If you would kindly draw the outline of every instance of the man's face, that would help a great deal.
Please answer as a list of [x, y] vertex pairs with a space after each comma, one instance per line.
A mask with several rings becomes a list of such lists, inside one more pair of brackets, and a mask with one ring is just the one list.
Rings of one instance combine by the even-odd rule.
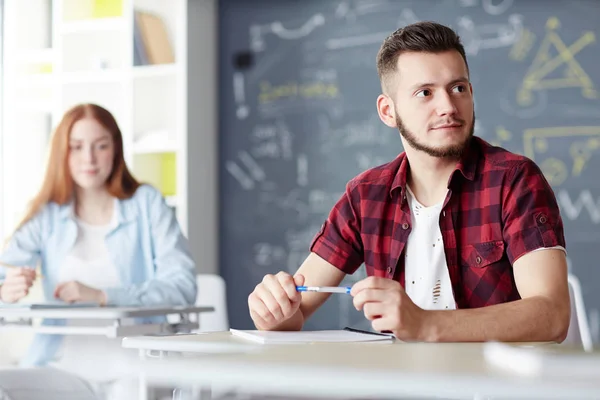
[[409, 52], [399, 55], [397, 71], [391, 79], [392, 96], [394, 107], [395, 121], [403, 139], [403, 144], [434, 157], [443, 158], [458, 158], [474, 132], [474, 112], [472, 91], [465, 62], [456, 50], [442, 53]]

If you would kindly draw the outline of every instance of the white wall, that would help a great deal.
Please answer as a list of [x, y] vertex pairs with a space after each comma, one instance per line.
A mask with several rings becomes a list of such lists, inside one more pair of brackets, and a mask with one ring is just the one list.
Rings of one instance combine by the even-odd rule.
[[188, 233], [193, 255], [197, 263], [199, 273], [218, 273], [218, 168], [217, 164], [218, 156], [218, 79], [217, 70], [218, 60], [217, 23], [218, 19], [217, 8], [218, 0], [190, 0], [188, 4], [188, 89]]

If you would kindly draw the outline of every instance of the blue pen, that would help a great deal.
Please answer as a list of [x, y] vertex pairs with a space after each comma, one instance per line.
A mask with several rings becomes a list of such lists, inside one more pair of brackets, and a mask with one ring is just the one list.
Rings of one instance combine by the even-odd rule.
[[311, 292], [334, 293], [343, 293], [350, 294], [351, 290], [351, 287], [335, 287], [315, 286], [296, 286], [296, 290], [299, 292]]

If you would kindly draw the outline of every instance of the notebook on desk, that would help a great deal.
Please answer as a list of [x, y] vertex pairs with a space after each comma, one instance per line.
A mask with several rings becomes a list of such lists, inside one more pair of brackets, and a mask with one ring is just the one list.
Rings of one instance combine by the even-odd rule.
[[306, 331], [267, 331], [230, 329], [232, 335], [255, 342], [265, 344], [282, 344], [313, 343], [326, 342], [330, 343], [373, 342], [390, 342], [394, 340], [394, 336], [385, 334], [380, 334], [368, 332], [362, 332], [354, 330], [328, 330]]

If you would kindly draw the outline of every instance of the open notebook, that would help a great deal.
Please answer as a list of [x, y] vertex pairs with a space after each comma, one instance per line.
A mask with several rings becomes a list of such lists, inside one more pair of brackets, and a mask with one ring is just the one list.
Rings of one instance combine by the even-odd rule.
[[281, 344], [304, 343], [329, 342], [343, 342], [347, 343], [354, 342], [390, 342], [394, 340], [394, 336], [390, 335], [346, 330], [328, 330], [306, 331], [267, 331], [230, 329], [231, 334], [251, 341], [266, 344]]

